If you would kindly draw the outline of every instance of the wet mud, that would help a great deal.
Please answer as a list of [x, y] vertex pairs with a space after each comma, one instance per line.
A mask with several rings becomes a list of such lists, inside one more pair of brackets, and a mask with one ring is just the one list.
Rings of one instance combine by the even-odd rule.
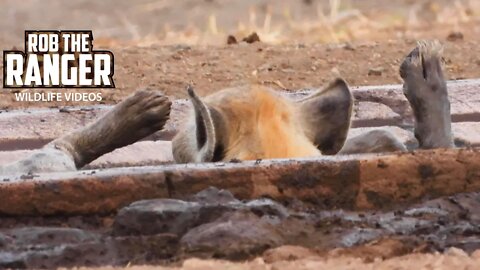
[[138, 201], [110, 215], [30, 217], [15, 217], [1, 216], [0, 221], [0, 268], [48, 268], [59, 267], [139, 264], [176, 265], [190, 257], [225, 259], [237, 261], [252, 259], [274, 248], [286, 245], [302, 246], [314, 250], [318, 253], [329, 254], [333, 249], [338, 253], [359, 257], [368, 261], [377, 257], [390, 258], [413, 252], [443, 251], [453, 246], [469, 253], [480, 248], [480, 193], [466, 193], [426, 201], [413, 205], [405, 206], [386, 211], [369, 211], [323, 210], [296, 200], [291, 200], [280, 203], [266, 198], [244, 201], [235, 198], [230, 192], [211, 187], [196, 194], [182, 199], [159, 199]]

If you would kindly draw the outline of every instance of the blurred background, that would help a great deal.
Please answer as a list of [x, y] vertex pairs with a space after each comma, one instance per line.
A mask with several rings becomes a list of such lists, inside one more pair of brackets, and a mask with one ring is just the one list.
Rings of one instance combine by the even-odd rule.
[[147, 46], [154, 44], [224, 45], [229, 34], [241, 39], [252, 32], [257, 32], [262, 41], [270, 44], [301, 43], [323, 43], [368, 40], [386, 40], [394, 38], [411, 38], [435, 36], [454, 38], [477, 33], [480, 13], [480, 0], [348, 0], [157, 0], [68, 0], [1, 0], [0, 5], [0, 19], [1, 39], [14, 43], [23, 42], [23, 30], [28, 29], [93, 29], [98, 44], [107, 46], [124, 45]]
[[[95, 49], [110, 49], [115, 55], [115, 89], [92, 89], [103, 94], [103, 103], [109, 104], [116, 103], [139, 88], [153, 88], [162, 90], [172, 98], [186, 98], [185, 84], [193, 83], [202, 96], [223, 88], [252, 83], [264, 84], [272, 88], [287, 91], [319, 87], [338, 77], [343, 77], [353, 86], [365, 85], [398, 84], [402, 82], [398, 72], [399, 64], [420, 39], [438, 39], [445, 47], [444, 54], [446, 77], [451, 80], [480, 78], [480, 0], [251, 0], [25, 0], [0, 0], [0, 45], [3, 50], [24, 48], [24, 30], [47, 29], [80, 29], [93, 30]], [[0, 109], [46, 106], [52, 107], [79, 104], [47, 102], [38, 103], [16, 102], [8, 89], [0, 92]], [[87, 91], [69, 89], [67, 91]], [[41, 92], [48, 90], [34, 89]]]

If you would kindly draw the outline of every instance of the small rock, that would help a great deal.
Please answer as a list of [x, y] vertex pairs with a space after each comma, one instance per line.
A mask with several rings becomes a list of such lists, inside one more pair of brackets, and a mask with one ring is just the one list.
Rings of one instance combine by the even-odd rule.
[[291, 68], [287, 68], [285, 69], [281, 69], [281, 72], [286, 73], [295, 73], [295, 70]]
[[260, 39], [257, 33], [255, 32], [254, 32], [249, 35], [250, 36], [245, 37], [242, 41], [243, 41], [247, 43], [252, 44], [250, 43], [260, 42]]
[[447, 40], [450, 41], [454, 42], [455, 41], [463, 40], [464, 38], [464, 37], [463, 33], [459, 32], [452, 32], [447, 36]]
[[35, 174], [34, 174], [30, 172], [28, 174], [24, 174], [20, 176], [20, 179], [24, 180], [28, 180], [35, 179], [33, 178], [40, 176]]
[[341, 242], [344, 247], [351, 247], [371, 241], [380, 237], [384, 233], [382, 230], [376, 229], [369, 229], [356, 228], [348, 232], [341, 236]]
[[137, 237], [133, 236], [108, 238], [107, 244], [113, 247], [116, 252], [115, 256], [124, 261], [120, 261], [121, 265], [126, 265], [127, 263], [138, 264], [145, 264], [146, 262], [150, 263], [154, 261], [170, 259], [176, 255], [179, 247], [179, 239], [176, 235], [168, 234], [158, 234], [146, 237], [144, 236]]
[[270, 63], [266, 63], [261, 65], [255, 70], [262, 71], [271, 71], [275, 69], [275, 66], [271, 66], [273, 65]]
[[175, 255], [178, 249], [178, 239], [175, 235], [167, 234], [160, 234], [146, 237], [126, 236], [128, 237], [108, 237], [80, 243], [63, 243], [52, 246], [41, 244], [32, 244], [21, 246], [16, 246], [10, 251], [4, 252], [0, 251], [0, 268], [16, 268], [53, 269], [60, 267], [73, 267], [90, 266], [113, 265], [125, 265], [128, 263], [143, 264], [161, 261], [171, 258]]
[[282, 205], [272, 200], [268, 199], [256, 199], [258, 200], [253, 200], [248, 202], [245, 204], [250, 210], [251, 211], [259, 216], [269, 215], [272, 216], [276, 216], [280, 218], [284, 218], [288, 217], [288, 210]]
[[300, 246], [296, 246], [286, 245], [282, 246], [268, 250], [263, 254], [263, 258], [267, 264], [273, 263], [279, 261], [290, 261], [303, 259], [311, 257], [319, 256], [315, 252], [307, 248]]
[[[138, 201], [120, 210], [114, 221], [113, 230], [114, 235], [150, 235], [162, 233], [171, 233], [180, 236], [184, 234], [190, 229], [202, 224], [212, 222], [228, 212], [239, 210], [245, 207], [242, 203], [233, 198], [229, 197], [228, 193], [223, 194], [226, 203], [220, 203], [219, 197], [223, 195], [214, 195], [218, 198], [205, 198], [209, 192], [214, 194], [213, 188], [199, 195], [197, 199], [203, 200], [209, 203], [189, 202], [171, 199], [161, 199]], [[221, 194], [225, 192], [217, 191]]]
[[95, 108], [91, 107], [83, 107], [79, 110], [83, 112], [90, 112], [95, 110]]
[[4, 248], [11, 243], [12, 243], [13, 239], [10, 237], [4, 234], [1, 234], [0, 232], [0, 249], [3, 249]]
[[59, 112], [64, 113], [68, 113], [72, 112], [72, 109], [68, 107], [63, 107], [59, 109]]
[[83, 242], [92, 241], [98, 238], [96, 234], [86, 231], [80, 229], [72, 228], [50, 227], [26, 227], [24, 228], [14, 229], [7, 232], [8, 236], [14, 239], [14, 244], [19, 246], [28, 245], [40, 245], [54, 246], [62, 244], [80, 243]]
[[59, 246], [41, 250], [37, 250], [42, 246], [37, 246], [30, 250], [17, 255], [17, 261], [23, 261], [27, 268], [42, 269], [52, 269], [60, 267], [60, 266], [65, 267], [84, 266], [111, 264], [112, 258], [115, 256], [112, 249], [100, 241], [91, 242], [68, 245], [59, 245]]
[[204, 224], [193, 229], [183, 236], [180, 242], [184, 250], [201, 257], [210, 257], [214, 255], [217, 258], [225, 258], [238, 260], [247, 258], [254, 255], [257, 255], [267, 249], [280, 245], [283, 241], [281, 236], [275, 226], [264, 220], [249, 212], [237, 212], [226, 214], [221, 218], [211, 223]]
[[210, 187], [198, 193], [190, 198], [190, 201], [186, 201], [171, 199], [159, 199], [138, 201], [120, 210], [113, 223], [113, 235], [152, 235], [162, 233], [169, 233], [181, 236], [194, 227], [204, 224], [213, 222], [228, 213], [237, 212], [250, 212], [259, 217], [271, 218], [275, 223], [289, 216], [287, 209], [280, 204], [269, 199], [259, 199], [244, 203], [235, 198], [229, 191]]
[[242, 203], [237, 199], [236, 199], [230, 191], [216, 188], [217, 187], [210, 187], [198, 193], [193, 196], [193, 200], [196, 202], [212, 204], [234, 203]]
[[384, 68], [380, 67], [376, 67], [378, 68], [370, 68], [368, 72], [368, 76], [381, 76], [383, 74]]
[[350, 43], [345, 43], [343, 47], [345, 50], [354, 51], [355, 51], [355, 47]]
[[150, 235], [162, 233], [171, 233], [179, 235], [183, 235], [188, 229], [195, 226], [197, 221], [200, 207], [199, 203], [170, 199], [157, 199], [153, 200], [148, 200], [138, 201], [120, 210], [114, 221], [113, 228], [114, 235]]
[[0, 269], [22, 269], [27, 268], [27, 264], [23, 258], [12, 253], [2, 253], [4, 252], [0, 253]]
[[237, 44], [238, 42], [236, 38], [234, 37], [236, 36], [230, 35], [227, 37], [227, 43], [228, 45]]
[[182, 58], [182, 56], [178, 54], [175, 54], [171, 55], [171, 58], [175, 60], [181, 60]]

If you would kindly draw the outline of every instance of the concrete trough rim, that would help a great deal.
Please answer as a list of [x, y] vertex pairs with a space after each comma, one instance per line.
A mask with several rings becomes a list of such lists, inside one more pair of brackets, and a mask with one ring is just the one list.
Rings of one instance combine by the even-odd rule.
[[[303, 162], [310, 162], [314, 163], [321, 162], [335, 162], [355, 160], [359, 157], [366, 159], [392, 155], [392, 153], [368, 153], [366, 154], [356, 154], [332, 156], [307, 157], [303, 158], [285, 158], [258, 160], [235, 161], [223, 162], [199, 163], [177, 164], [152, 165], [144, 166], [118, 167], [111, 168], [93, 169], [74, 171], [27, 174], [19, 175], [0, 175], [0, 177], [5, 178], [14, 177], [9, 179], [10, 183], [27, 181], [24, 179], [27, 177], [33, 180], [40, 181], [47, 180], [47, 176], [53, 176], [52, 178], [48, 178], [48, 180], [57, 181], [61, 181], [64, 176], [77, 176], [81, 178], [83, 176], [87, 177], [93, 174], [98, 175], [102, 174], [123, 175], [127, 172], [130, 174], [134, 174], [155, 173], [178, 169], [205, 170], [209, 170], [227, 167], [232, 168], [249, 168], [268, 167], [274, 165], [280, 165]], [[428, 150], [419, 150], [409, 152], [407, 153], [412, 153], [420, 151], [430, 151]]]
[[[92, 106], [82, 106], [68, 107], [67, 112], [60, 112], [58, 108], [54, 109], [48, 108], [36, 108], [5, 111], [0, 111], [0, 125], [5, 125], [6, 129], [0, 132], [0, 151], [6, 151], [32, 149], [38, 148], [57, 137], [96, 119], [112, 107], [111, 105], [94, 105]], [[351, 86], [352, 91], [359, 104], [374, 103], [373, 114], [361, 115], [354, 114], [351, 126], [360, 128], [367, 127], [395, 126], [405, 129], [410, 129], [414, 126], [409, 105], [403, 95], [401, 85], [377, 85], [375, 86]], [[450, 88], [452, 109], [452, 122], [456, 123], [469, 121], [480, 122], [480, 110], [479, 112], [476, 99], [472, 101], [469, 97], [475, 94], [480, 86], [480, 80], [475, 79], [451, 81], [446, 82]], [[146, 140], [171, 140], [178, 128], [179, 120], [185, 112], [187, 101], [183, 99], [176, 99], [172, 111], [172, 119], [168, 121], [164, 129], [145, 139]], [[300, 98], [311, 93], [314, 89], [291, 92], [280, 92], [294, 98]], [[22, 118], [23, 124], [18, 126], [18, 117]], [[29, 126], [29, 130], [25, 130], [25, 124]]]
[[53, 173], [25, 176], [12, 176], [7, 182], [0, 178], [0, 214], [13, 215], [98, 214], [109, 213], [138, 200], [157, 198], [184, 198], [211, 186], [230, 190], [237, 197], [243, 199], [251, 199], [265, 196], [280, 200], [291, 199], [298, 199], [315, 204], [324, 209], [383, 209], [416, 202], [425, 198], [430, 199], [462, 192], [480, 191], [480, 151], [476, 149], [436, 149], [402, 153], [358, 155], [314, 158], [253, 161], [247, 161], [239, 163], [222, 163], [155, 166], [105, 169], [73, 172]]

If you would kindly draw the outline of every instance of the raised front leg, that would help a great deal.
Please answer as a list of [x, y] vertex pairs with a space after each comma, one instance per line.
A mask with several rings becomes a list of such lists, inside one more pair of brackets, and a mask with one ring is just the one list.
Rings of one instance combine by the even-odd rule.
[[76, 167], [80, 168], [106, 153], [110, 152], [116, 149], [133, 143], [161, 129], [165, 124], [169, 117], [171, 103], [168, 98], [158, 91], [140, 90], [115, 106], [112, 110], [96, 121], [84, 128], [57, 139], [50, 144], [53, 147], [64, 150], [70, 153], [73, 157]]
[[419, 143], [419, 147], [424, 149], [441, 148], [449, 148], [454, 146], [452, 138], [450, 107], [446, 83], [444, 79], [441, 60], [442, 48], [438, 42], [420, 42], [416, 48], [406, 57], [400, 68], [400, 74], [404, 81], [403, 89], [404, 93], [410, 104], [414, 114], [415, 122], [415, 136]]
[[169, 118], [171, 103], [162, 93], [155, 91], [141, 90], [121, 102], [103, 116], [91, 124], [57, 139], [47, 145], [27, 158], [5, 166], [0, 166], [0, 174], [15, 174], [45, 172], [64, 171], [79, 169], [102, 155], [116, 149], [133, 143], [161, 129]]

